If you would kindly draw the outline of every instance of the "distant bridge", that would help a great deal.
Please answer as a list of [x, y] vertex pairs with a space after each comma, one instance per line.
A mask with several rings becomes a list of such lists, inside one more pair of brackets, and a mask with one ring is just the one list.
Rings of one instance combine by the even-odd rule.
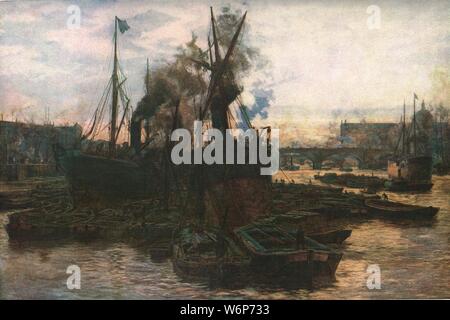
[[293, 161], [302, 163], [307, 160], [311, 161], [314, 169], [321, 169], [322, 165], [325, 161], [330, 161], [341, 167], [346, 159], [356, 160], [358, 163], [358, 167], [362, 169], [367, 168], [381, 168], [386, 167], [388, 159], [394, 154], [391, 150], [381, 149], [371, 149], [347, 147], [337, 148], [316, 148], [280, 148], [280, 160], [281, 164], [288, 163], [292, 157]]

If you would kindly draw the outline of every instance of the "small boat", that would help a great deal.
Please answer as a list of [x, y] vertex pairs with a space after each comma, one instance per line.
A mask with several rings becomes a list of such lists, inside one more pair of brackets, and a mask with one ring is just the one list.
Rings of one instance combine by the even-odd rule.
[[320, 233], [308, 234], [308, 238], [309, 237], [316, 241], [320, 243], [327, 244], [338, 244], [338, 245], [342, 244], [345, 240], [351, 236], [352, 230], [350, 229], [345, 229], [343, 230], [338, 230], [322, 233]]
[[250, 267], [256, 280], [259, 281], [267, 282], [290, 286], [305, 285], [311, 287], [318, 281], [327, 281], [335, 279], [335, 273], [342, 256], [343, 255], [318, 242], [308, 237], [306, 237], [300, 232], [295, 236], [286, 231], [271, 225], [251, 224], [234, 230], [235, 235], [242, 245], [248, 252], [251, 257]]
[[330, 184], [334, 184], [343, 186], [351, 188], [370, 188], [378, 190], [383, 188], [387, 180], [376, 176], [361, 175], [357, 175], [350, 173], [345, 173], [339, 175], [335, 173], [327, 173], [323, 175], [315, 175], [314, 178], [324, 183]]
[[413, 205], [406, 204], [380, 199], [365, 199], [365, 205], [368, 209], [368, 214], [375, 216], [379, 216], [398, 219], [430, 219], [434, 217], [438, 212], [440, 208], [429, 206], [428, 207]]
[[247, 255], [228, 237], [224, 237], [224, 251], [219, 258], [218, 251], [218, 237], [216, 233], [208, 231], [197, 232], [187, 227], [178, 232], [173, 243], [172, 252], [173, 267], [176, 274], [182, 278], [207, 282], [211, 285], [227, 286], [235, 286], [243, 280], [248, 274], [248, 269], [250, 261]]

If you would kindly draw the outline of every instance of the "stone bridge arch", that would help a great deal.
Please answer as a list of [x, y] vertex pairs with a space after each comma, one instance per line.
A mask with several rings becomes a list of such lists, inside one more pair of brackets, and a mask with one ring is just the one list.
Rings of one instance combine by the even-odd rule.
[[357, 163], [358, 168], [363, 168], [365, 163], [365, 161], [361, 158], [359, 154], [355, 154], [354, 152], [347, 153], [343, 152], [345, 153], [340, 153], [334, 154], [326, 158], [328, 159], [325, 160], [331, 160], [336, 163], [336, 165], [340, 167], [341, 169], [344, 165], [344, 162], [350, 159], [356, 161]]
[[295, 162], [309, 160], [313, 163], [313, 169], [321, 170], [321, 163], [329, 158], [335, 161], [342, 161], [346, 158], [351, 158], [357, 160], [360, 168], [385, 168], [387, 165], [387, 161], [393, 153], [391, 150], [358, 148], [282, 148], [280, 151], [280, 159], [281, 163], [286, 160], [286, 156], [291, 154]]

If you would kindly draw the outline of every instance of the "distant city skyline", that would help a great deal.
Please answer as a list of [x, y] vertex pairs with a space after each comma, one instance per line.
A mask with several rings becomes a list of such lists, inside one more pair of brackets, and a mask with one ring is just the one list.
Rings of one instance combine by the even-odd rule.
[[[152, 69], [170, 60], [178, 47], [191, 39], [191, 32], [198, 34], [199, 44], [204, 47], [209, 24], [209, 6], [213, 5], [217, 13], [224, 4], [248, 13], [245, 40], [259, 49], [267, 63], [257, 70], [253, 70], [242, 79], [245, 90], [243, 98], [254, 118], [254, 123], [283, 129], [280, 136], [284, 144], [297, 140], [304, 144], [325, 143], [341, 120], [356, 121], [399, 121], [404, 98], [411, 114], [413, 92], [426, 101], [427, 105], [450, 104], [450, 3], [446, 1], [338, 1], [155, 1], [151, 2], [137, 1], [76, 1], [72, 2], [46, 1], [0, 2], [0, 111], [6, 120], [17, 118], [23, 121], [43, 122], [47, 106], [50, 110], [50, 117], [56, 124], [77, 122], [82, 124], [90, 118], [110, 75], [108, 63], [111, 59], [114, 15], [126, 20], [131, 28], [119, 38], [120, 58], [134, 107], [144, 94], [145, 63], [148, 56]], [[71, 4], [80, 7], [81, 23], [79, 28], [68, 28], [67, 24], [72, 12], [68, 9]]]

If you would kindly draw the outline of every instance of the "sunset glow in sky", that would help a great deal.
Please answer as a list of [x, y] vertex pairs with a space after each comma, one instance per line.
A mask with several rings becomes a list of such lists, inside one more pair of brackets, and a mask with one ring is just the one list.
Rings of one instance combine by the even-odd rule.
[[[6, 119], [43, 122], [45, 106], [50, 107], [50, 118], [57, 123], [83, 123], [88, 120], [97, 103], [110, 75], [114, 16], [126, 19], [131, 28], [120, 37], [120, 57], [134, 106], [142, 96], [146, 57], [150, 59], [153, 68], [170, 60], [178, 46], [190, 40], [192, 31], [199, 36], [200, 44], [204, 47], [209, 24], [209, 6], [213, 5], [217, 13], [223, 5], [231, 4], [232, 9], [248, 10], [245, 39], [260, 50], [269, 63], [261, 70], [253, 70], [243, 80], [245, 87], [244, 100], [249, 105], [255, 105], [255, 95], [262, 95], [269, 103], [254, 120], [259, 124], [270, 124], [274, 127], [288, 127], [284, 140], [296, 139], [308, 144], [322, 141], [330, 135], [329, 124], [340, 120], [399, 121], [404, 97], [410, 106], [413, 92], [431, 104], [443, 103], [449, 105], [449, 86], [441, 83], [449, 76], [450, 54], [450, 1], [176, 1], [12, 1], [0, 3], [0, 111]], [[78, 5], [81, 13], [80, 28], [67, 28], [69, 5]], [[379, 10], [379, 28], [370, 28], [368, 21], [372, 16], [367, 10], [370, 5], [376, 5]]]

